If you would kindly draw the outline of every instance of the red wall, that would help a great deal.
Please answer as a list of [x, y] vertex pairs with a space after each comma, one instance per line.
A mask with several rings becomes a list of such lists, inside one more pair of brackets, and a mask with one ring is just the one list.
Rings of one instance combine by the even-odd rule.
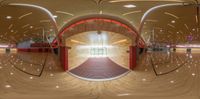
[[137, 65], [136, 60], [137, 54], [136, 56], [137, 50], [136, 52], [137, 47], [135, 46], [130, 46], [130, 50], [129, 55], [130, 53], [129, 60], [130, 58], [129, 63], [130, 61], [129, 68], [132, 70], [134, 70]]
[[61, 64], [65, 72], [66, 71], [68, 70], [68, 48], [64, 46], [61, 46], [60, 49], [60, 56]]

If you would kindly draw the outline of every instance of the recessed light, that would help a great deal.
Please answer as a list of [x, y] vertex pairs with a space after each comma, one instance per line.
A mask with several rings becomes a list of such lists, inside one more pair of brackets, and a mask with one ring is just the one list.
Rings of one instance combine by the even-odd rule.
[[33, 27], [34, 26], [30, 26], [31, 30]]
[[10, 75], [11, 75], [15, 74], [11, 72]]
[[30, 79], [33, 79], [33, 77], [30, 77]]
[[10, 88], [12, 86], [10, 85], [5, 85], [6, 88]]
[[194, 27], [192, 30], [195, 31]]
[[146, 81], [145, 77], [144, 79], [143, 77], [142, 81]]
[[129, 4], [128, 5], [124, 5], [125, 8], [135, 8], [136, 6], [137, 5]]
[[170, 81], [170, 83], [174, 83], [174, 81]]
[[197, 74], [193, 73], [192, 72], [192, 76], [195, 76]]
[[99, 13], [99, 14], [103, 14], [103, 13], [102, 9]]
[[171, 23], [175, 23], [175, 20], [172, 20]]
[[54, 74], [50, 74], [50, 76], [54, 76]]
[[12, 16], [6, 16], [6, 19], [12, 19]]
[[56, 18], [59, 16], [55, 15], [52, 17]]
[[56, 87], [57, 88], [59, 88], [58, 84]]

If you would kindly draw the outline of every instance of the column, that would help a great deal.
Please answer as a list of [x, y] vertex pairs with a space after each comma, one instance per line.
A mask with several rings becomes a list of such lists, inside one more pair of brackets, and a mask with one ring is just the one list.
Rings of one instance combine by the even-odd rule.
[[64, 71], [67, 71], [68, 69], [68, 48], [64, 46], [60, 46], [60, 56], [61, 66], [62, 66]]
[[129, 56], [130, 54], [129, 59], [129, 63], [130, 61], [129, 66], [129, 67], [131, 70], [135, 70], [133, 69], [135, 68], [137, 64], [136, 63], [137, 51], [137, 47], [135, 46], [130, 46]]

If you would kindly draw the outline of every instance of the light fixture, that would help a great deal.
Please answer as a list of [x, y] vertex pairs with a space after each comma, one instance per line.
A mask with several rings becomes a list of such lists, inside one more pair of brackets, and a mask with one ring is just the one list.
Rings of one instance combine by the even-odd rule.
[[12, 16], [6, 16], [6, 19], [12, 19]]
[[142, 81], [146, 81], [145, 77], [144, 79], [143, 77]]
[[172, 19], [171, 23], [175, 23], [177, 21], [173, 20]]
[[15, 74], [11, 72], [10, 75], [11, 75]]
[[59, 88], [58, 84], [56, 87], [57, 88]]
[[137, 5], [129, 4], [128, 5], [124, 5], [125, 8], [135, 8], [136, 6]]
[[99, 14], [103, 14], [103, 13], [102, 9], [99, 13]]
[[34, 26], [30, 26], [30, 29], [34, 28], [32, 27]]
[[195, 76], [197, 74], [193, 73], [192, 72], [192, 76]]
[[170, 81], [170, 83], [174, 83], [174, 81]]
[[59, 16], [55, 15], [52, 17], [56, 18]]
[[51, 77], [55, 75], [54, 74], [50, 74]]
[[12, 86], [10, 85], [5, 85], [6, 88], [10, 88]]
[[28, 78], [33, 79], [32, 75], [31, 77]]

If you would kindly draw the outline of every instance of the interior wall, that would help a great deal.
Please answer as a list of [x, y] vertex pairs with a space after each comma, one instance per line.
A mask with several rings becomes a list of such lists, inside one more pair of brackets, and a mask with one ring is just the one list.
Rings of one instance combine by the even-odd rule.
[[[69, 52], [68, 60], [69, 58], [69, 70], [78, 66], [88, 59], [91, 55], [90, 50], [90, 46], [96, 44], [95, 42], [97, 39], [98, 34], [97, 33], [96, 31], [92, 31], [90, 32], [86, 32], [82, 33], [69, 37], [65, 39], [65, 45], [69, 47], [70, 47], [68, 54]], [[128, 68], [129, 66], [129, 55], [128, 50], [129, 52], [129, 46], [133, 45], [132, 44], [132, 40], [128, 37], [118, 33], [107, 32], [103, 31], [102, 34], [104, 41], [103, 42], [106, 47], [107, 45], [107, 57], [108, 57], [116, 63], [124, 67]]]
[[[69, 70], [78, 66], [88, 59], [89, 55], [90, 55], [89, 50], [90, 49], [86, 47], [88, 42], [87, 43], [88, 39], [87, 34], [83, 33], [77, 35], [75, 35], [66, 39], [65, 41], [65, 45], [71, 48], [68, 51], [68, 58]], [[76, 41], [82, 41], [80, 42], [75, 42]], [[74, 43], [73, 41], [71, 40], [74, 40]], [[80, 43], [83, 42], [85, 43]]]
[[108, 57], [116, 63], [126, 68], [129, 68], [129, 47], [132, 45], [136, 45], [134, 44], [133, 44], [131, 39], [123, 35], [115, 33], [109, 33], [109, 45], [113, 45], [111, 46], [113, 47], [109, 48], [108, 53]]

